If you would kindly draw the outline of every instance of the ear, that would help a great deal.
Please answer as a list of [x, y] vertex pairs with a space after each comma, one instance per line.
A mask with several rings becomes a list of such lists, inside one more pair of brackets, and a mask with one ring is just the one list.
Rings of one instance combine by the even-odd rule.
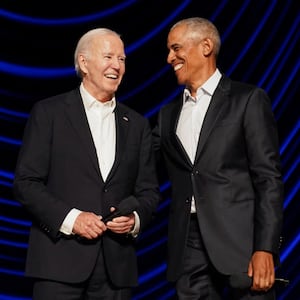
[[202, 48], [202, 52], [205, 57], [206, 57], [210, 56], [213, 52], [214, 45], [211, 39], [207, 38], [206, 38], [201, 41]]
[[87, 67], [86, 69], [87, 62], [85, 56], [81, 54], [79, 54], [78, 57], [78, 62], [80, 69], [83, 73], [87, 73]]

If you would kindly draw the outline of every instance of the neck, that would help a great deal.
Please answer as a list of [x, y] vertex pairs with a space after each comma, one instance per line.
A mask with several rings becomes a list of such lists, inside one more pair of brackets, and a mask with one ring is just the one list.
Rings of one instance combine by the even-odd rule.
[[205, 71], [206, 72], [201, 72], [198, 77], [197, 80], [194, 81], [190, 84], [186, 86], [189, 90], [191, 94], [192, 97], [195, 97], [198, 89], [200, 87], [213, 75], [216, 70], [216, 67], [212, 68], [210, 68]]

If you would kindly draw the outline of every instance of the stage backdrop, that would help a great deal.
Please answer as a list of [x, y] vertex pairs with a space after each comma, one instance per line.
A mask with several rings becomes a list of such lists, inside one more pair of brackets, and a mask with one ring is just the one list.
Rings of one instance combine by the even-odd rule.
[[[53, 1], [23, 1], [1, 0], [0, 7], [0, 72], [1, 76], [0, 85], [0, 300], [31, 300], [31, 282], [24, 277], [24, 265], [30, 224], [30, 219], [24, 210], [14, 199], [12, 193], [12, 184], [16, 159], [21, 143], [24, 126], [31, 108], [35, 102], [45, 97], [72, 89], [78, 84], [73, 65], [73, 53], [79, 37], [88, 30], [97, 27], [108, 27], [120, 33], [126, 44], [127, 66], [125, 77], [117, 94], [117, 99], [133, 108], [150, 119], [152, 125], [154, 125], [158, 110], [164, 104], [172, 101], [182, 88], [177, 86], [175, 76], [166, 62], [167, 51], [166, 38], [170, 26], [181, 18], [199, 16], [212, 20], [219, 28], [222, 38], [222, 46], [218, 64], [220, 70], [234, 79], [255, 84], [265, 89], [270, 95], [280, 134], [280, 150], [284, 173], [285, 190], [283, 239], [281, 255], [282, 265], [277, 271], [278, 276], [288, 278], [291, 282], [289, 286], [278, 288], [278, 299], [298, 300], [300, 296], [300, 230], [299, 213], [300, 209], [299, 188], [300, 184], [299, 169], [300, 151], [299, 88], [300, 84], [299, 69], [300, 59], [299, 54], [300, 16], [297, 1], [287, 0], [203, 1], [199, 0], [171, 1], [144, 0], [63, 2]], [[165, 178], [161, 185], [163, 200], [159, 207], [157, 219], [139, 239], [138, 252], [140, 267], [140, 285], [134, 292], [134, 299], [174, 299], [174, 291], [165, 279], [166, 217], [170, 201], [169, 184]]]

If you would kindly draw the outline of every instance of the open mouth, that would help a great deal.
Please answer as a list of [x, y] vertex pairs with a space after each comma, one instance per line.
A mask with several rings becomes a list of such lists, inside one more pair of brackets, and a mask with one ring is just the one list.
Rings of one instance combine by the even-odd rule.
[[174, 71], [176, 72], [177, 71], [183, 67], [183, 63], [179, 63], [181, 64], [176, 64], [174, 67]]
[[118, 77], [118, 75], [112, 74], [106, 74], [105, 77], [111, 79], [117, 79]]

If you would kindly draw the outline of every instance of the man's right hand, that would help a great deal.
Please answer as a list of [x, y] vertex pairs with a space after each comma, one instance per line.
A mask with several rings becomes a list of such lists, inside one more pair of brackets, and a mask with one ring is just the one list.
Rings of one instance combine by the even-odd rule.
[[103, 234], [107, 229], [106, 225], [102, 222], [100, 217], [97, 215], [93, 213], [89, 212], [81, 212], [76, 219], [73, 228], [73, 233], [81, 237], [83, 237], [87, 239], [93, 239], [97, 238]]

